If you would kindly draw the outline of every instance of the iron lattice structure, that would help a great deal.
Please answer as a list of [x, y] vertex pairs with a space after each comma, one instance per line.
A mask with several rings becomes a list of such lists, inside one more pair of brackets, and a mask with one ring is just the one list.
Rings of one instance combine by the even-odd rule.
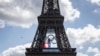
[[[43, 0], [43, 4], [42, 11], [40, 16], [38, 16], [38, 24], [39, 24], [35, 35], [34, 39], [32, 43], [31, 48], [27, 48], [26, 51], [26, 56], [41, 56], [40, 54], [44, 55], [43, 56], [47, 56], [51, 54], [51, 56], [56, 56], [54, 55], [61, 56], [62, 54], [66, 56], [66, 55], [69, 56], [67, 55], [72, 56], [76, 56], [76, 52], [75, 51], [76, 49], [75, 48], [71, 48], [71, 46], [69, 42], [68, 38], [65, 32], [64, 25], [63, 27], [64, 17], [60, 14], [59, 1], [57, 0]], [[52, 50], [57, 49], [60, 51], [58, 52], [48, 52], [50, 53], [46, 52], [43, 52], [43, 48], [44, 50], [43, 45], [44, 41], [45, 43], [46, 35], [48, 31], [52, 33], [52, 32], [55, 34], [55, 38], [57, 43], [57, 48], [45, 48], [49, 50], [52, 49]]]

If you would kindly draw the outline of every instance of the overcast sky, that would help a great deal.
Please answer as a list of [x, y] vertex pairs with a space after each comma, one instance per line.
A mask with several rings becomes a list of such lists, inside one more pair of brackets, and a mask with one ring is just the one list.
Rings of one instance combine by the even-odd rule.
[[[30, 46], [33, 40], [37, 27], [38, 23], [37, 22], [37, 18], [41, 13], [42, 5], [42, 1], [44, 0], [0, 0], [0, 56], [25, 56], [25, 48]], [[66, 33], [70, 42], [70, 43], [73, 48], [77, 48], [77, 56], [100, 56], [100, 24], [100, 0], [59, 0], [61, 13], [64, 17], [65, 18], [64, 22], [65, 30], [66, 28]]]

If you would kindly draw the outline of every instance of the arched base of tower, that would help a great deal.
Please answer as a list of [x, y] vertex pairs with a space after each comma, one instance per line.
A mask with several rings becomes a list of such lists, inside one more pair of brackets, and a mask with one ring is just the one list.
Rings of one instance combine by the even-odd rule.
[[[43, 49], [43, 51], [38, 51], [36, 52], [36, 50], [32, 50], [32, 48], [28, 48], [26, 49], [26, 53], [25, 53], [26, 56], [76, 56], [76, 52], [75, 51], [76, 49], [75, 48], [68, 48], [66, 51], [62, 52], [59, 51], [59, 49], [56, 48], [45, 48], [45, 49]], [[72, 51], [69, 51], [69, 50], [72, 50]], [[41, 49], [40, 50], [41, 50]], [[68, 50], [68, 51], [67, 50]]]

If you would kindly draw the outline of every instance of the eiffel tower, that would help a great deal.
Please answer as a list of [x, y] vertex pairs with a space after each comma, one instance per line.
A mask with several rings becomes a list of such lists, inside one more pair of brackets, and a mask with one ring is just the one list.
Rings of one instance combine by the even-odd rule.
[[[71, 48], [71, 46], [69, 42], [68, 38], [65, 32], [64, 25], [63, 27], [64, 17], [60, 14], [59, 1], [60, 0], [43, 0], [43, 2], [42, 11], [40, 16], [38, 16], [38, 24], [39, 24], [34, 38], [32, 44], [30, 48], [26, 48], [26, 56], [76, 56], [76, 48]], [[55, 48], [51, 47], [51, 42], [52, 44], [53, 40], [57, 40], [54, 42], [56, 42], [56, 46]], [[47, 41], [47, 47], [48, 45], [47, 49], [45, 46], [46, 39]]]

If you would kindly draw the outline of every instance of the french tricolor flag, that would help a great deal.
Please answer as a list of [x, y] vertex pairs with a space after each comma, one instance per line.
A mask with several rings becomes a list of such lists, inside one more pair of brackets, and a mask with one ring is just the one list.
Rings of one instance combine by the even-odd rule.
[[45, 42], [44, 41], [42, 47], [45, 48], [50, 48], [50, 44], [48, 44]]

